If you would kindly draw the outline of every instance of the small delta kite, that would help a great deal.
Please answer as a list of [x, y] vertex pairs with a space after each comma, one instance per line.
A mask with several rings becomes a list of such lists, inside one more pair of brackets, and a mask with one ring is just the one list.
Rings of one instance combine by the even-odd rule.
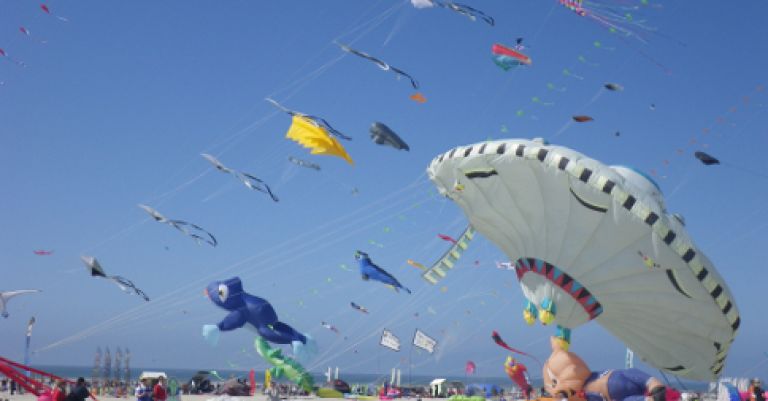
[[123, 291], [127, 293], [133, 293], [141, 297], [146, 301], [150, 301], [149, 297], [141, 290], [135, 286], [133, 282], [121, 276], [117, 276], [107, 275], [96, 258], [91, 256], [81, 256], [81, 259], [92, 277], [101, 277], [112, 281]]

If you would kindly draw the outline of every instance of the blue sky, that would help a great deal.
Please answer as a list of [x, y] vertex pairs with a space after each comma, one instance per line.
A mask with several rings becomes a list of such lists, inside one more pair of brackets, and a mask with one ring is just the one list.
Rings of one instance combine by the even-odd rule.
[[[458, 235], [467, 222], [458, 208], [437, 195], [423, 172], [433, 157], [450, 148], [491, 138], [545, 137], [609, 164], [626, 164], [656, 175], [671, 211], [684, 214], [691, 235], [728, 283], [740, 309], [743, 321], [724, 375], [768, 375], [764, 360], [766, 323], [762, 293], [766, 276], [761, 264], [766, 242], [768, 179], [759, 175], [766, 143], [768, 94], [759, 90], [767, 81], [765, 2], [653, 2], [632, 14], [659, 32], [630, 28], [645, 39], [619, 37], [589, 18], [579, 17], [552, 0], [474, 1], [470, 4], [497, 19], [494, 28], [444, 9], [414, 9], [408, 1], [336, 0], [320, 1], [138, 2], [52, 1], [51, 13], [69, 18], [65, 23], [40, 11], [38, 2], [0, 1], [0, 45], [10, 56], [0, 62], [0, 173], [5, 191], [0, 200], [0, 268], [2, 289], [39, 288], [44, 293], [12, 300], [0, 333], [0, 354], [21, 360], [26, 320], [35, 315], [34, 363], [88, 365], [97, 346], [129, 347], [136, 366], [263, 369], [252, 348], [252, 334], [242, 331], [225, 335], [217, 349], [203, 344], [199, 328], [225, 315], [201, 294], [207, 282], [239, 275], [248, 291], [271, 300], [282, 320], [316, 337], [322, 351], [312, 370], [338, 365], [343, 371], [383, 372], [396, 365], [407, 366], [408, 352], [393, 353], [377, 346], [382, 326], [409, 342], [417, 326], [440, 340], [442, 351], [434, 356], [413, 352], [414, 369], [424, 373], [462, 374], [466, 360], [475, 360], [481, 373], [502, 377], [505, 354], [487, 338], [495, 328], [513, 345], [545, 358], [550, 328], [526, 327], [521, 317], [523, 297], [513, 274], [493, 267], [504, 256], [490, 243], [480, 238], [445, 282], [445, 290], [428, 285], [405, 259], [431, 263], [447, 248], [436, 233]], [[262, 100], [269, 96], [296, 110], [323, 117], [355, 140], [344, 143], [356, 163], [353, 168], [338, 158], [314, 157], [284, 136], [291, 119]], [[595, 369], [621, 366], [625, 347], [593, 322], [574, 333], [574, 347]], [[364, 250], [415, 292], [409, 296], [360, 279], [352, 256], [357, 249]], [[199, 245], [171, 228], [149, 220], [137, 203], [147, 203], [167, 216], [197, 223], [218, 236], [218, 248]], [[523, 36], [534, 65], [504, 73], [490, 61], [490, 47], [495, 42], [511, 44]], [[146, 304], [108, 282], [87, 277], [78, 256], [95, 255], [108, 273], [129, 277], [154, 300]], [[213, 153], [227, 166], [254, 174], [271, 184], [281, 200], [278, 204], [210, 167], [199, 153]], [[410, 84], [364, 60], [341, 52], [333, 42], [349, 43], [414, 75], [429, 102], [414, 103]], [[410, 144], [410, 153], [372, 144], [366, 132], [373, 121], [385, 122]], [[730, 164], [705, 168], [690, 156], [702, 148]], [[294, 167], [286, 159], [290, 155], [322, 164], [321, 172]], [[594, 116], [592, 124], [567, 124], [574, 113]], [[604, 82], [620, 82], [624, 92], [601, 91]], [[353, 300], [370, 308], [366, 316], [347, 306]], [[343, 337], [321, 328], [321, 320], [337, 325]], [[55, 249], [53, 256], [34, 256], [34, 249]], [[640, 2], [606, 0], [600, 4], [618, 6]], [[18, 31], [19, 25], [31, 30], [29, 38]]]

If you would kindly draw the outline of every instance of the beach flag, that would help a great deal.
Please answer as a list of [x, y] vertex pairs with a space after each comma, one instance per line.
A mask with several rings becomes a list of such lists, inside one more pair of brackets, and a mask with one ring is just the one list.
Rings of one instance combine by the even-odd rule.
[[380, 344], [381, 345], [395, 351], [400, 351], [400, 340], [393, 333], [386, 329], [384, 329], [382, 333]]
[[433, 353], [437, 344], [437, 341], [418, 329], [414, 333], [413, 344], [417, 347], [423, 349], [430, 353]]
[[[33, 327], [36, 321], [35, 317], [31, 317], [28, 323], [25, 340], [24, 364], [29, 366], [30, 360], [30, 347], [32, 332]], [[27, 374], [27, 378], [32, 373], [28, 371]]]

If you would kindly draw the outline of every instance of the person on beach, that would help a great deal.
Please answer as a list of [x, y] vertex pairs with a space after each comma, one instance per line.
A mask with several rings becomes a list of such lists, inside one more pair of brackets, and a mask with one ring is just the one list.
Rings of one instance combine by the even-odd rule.
[[84, 401], [90, 397], [90, 393], [86, 385], [84, 377], [79, 377], [73, 389], [66, 395], [65, 400], [68, 401]]
[[762, 387], [761, 382], [759, 378], [756, 378], [751, 381], [749, 388], [749, 401], [765, 401], [766, 399], [764, 395], [764, 391]]
[[66, 389], [65, 382], [61, 380], [56, 380], [53, 389], [51, 397], [52, 401], [65, 401], [66, 397]]
[[161, 376], [158, 381], [153, 388], [152, 393], [152, 397], [153, 401], [166, 401], [167, 397], [167, 392], [165, 388], [165, 378]]
[[137, 397], [137, 401], [152, 401], [152, 395], [150, 390], [147, 384], [148, 380], [144, 378], [140, 380], [140, 381], [135, 390], [135, 396]]

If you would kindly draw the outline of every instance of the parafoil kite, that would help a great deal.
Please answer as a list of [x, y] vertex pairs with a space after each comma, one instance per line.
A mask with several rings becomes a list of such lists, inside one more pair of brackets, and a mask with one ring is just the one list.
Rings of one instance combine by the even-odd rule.
[[39, 249], [41, 250], [33, 250], [33, 252], [35, 255], [42, 256], [48, 256], [53, 255], [54, 251], [52, 250], [45, 250]]
[[383, 123], [378, 122], [374, 122], [369, 129], [372, 141], [377, 144], [390, 146], [398, 150], [404, 150], [409, 151], [409, 147], [396, 133]]
[[584, 115], [574, 115], [576, 116], [572, 116], [572, 118], [575, 122], [579, 122], [580, 123], [594, 121], [594, 120], [592, 117]]
[[265, 99], [292, 116], [292, 123], [286, 134], [286, 138], [290, 139], [311, 150], [311, 154], [328, 155], [340, 157], [346, 160], [350, 164], [354, 164], [354, 162], [341, 144], [331, 133], [344, 139], [351, 140], [351, 138], [344, 135], [330, 126], [327, 121], [321, 118], [309, 116], [287, 109], [272, 99]]
[[604, 86], [604, 88], [609, 90], [612, 91], [623, 91], [624, 87], [619, 84], [615, 83], [605, 83]]
[[307, 161], [290, 156], [289, 155], [288, 160], [292, 163], [298, 165], [298, 166], [316, 170], [316, 171], [320, 171], [321, 169], [320, 165], [312, 162]]
[[419, 93], [414, 93], [414, 94], [410, 96], [410, 99], [415, 101], [418, 103], [426, 103], [427, 99], [426, 98], [423, 94]]
[[363, 313], [367, 314], [369, 313], [368, 309], [362, 306], [357, 304], [354, 302], [350, 302], [350, 306], [355, 309]]
[[704, 152], [700, 151], [696, 151], [693, 155], [705, 165], [713, 165], [720, 164], [720, 161], [716, 158]]
[[411, 291], [405, 287], [392, 275], [372, 262], [372, 261], [367, 253], [360, 251], [356, 251], [355, 258], [358, 262], [361, 275], [363, 280], [367, 281], [371, 279], [377, 281], [381, 282], [392, 287], [398, 292], [401, 287], [404, 290], [411, 295]]
[[494, 62], [498, 66], [505, 70], [508, 70], [519, 65], [531, 65], [532, 62], [530, 58], [519, 51], [519, 50], [510, 48], [497, 43], [492, 45], [492, 58]]
[[81, 256], [81, 260], [85, 265], [87, 270], [92, 277], [101, 277], [112, 281], [123, 291], [127, 293], [132, 293], [141, 297], [148, 302], [150, 301], [149, 297], [130, 280], [121, 276], [113, 275], [107, 275], [96, 258], [92, 256]]
[[[541, 140], [512, 139], [486, 142], [455, 148], [435, 158], [428, 168], [428, 174], [440, 192], [462, 207], [472, 226], [500, 248], [515, 265], [516, 274], [529, 304], [526, 309], [547, 323], [557, 325], [561, 340], [569, 340], [571, 330], [594, 319], [621, 340], [648, 364], [676, 375], [696, 380], [712, 380], [722, 372], [727, 355], [741, 322], [737, 307], [729, 289], [708, 258], [694, 244], [682, 223], [667, 212], [660, 189], [648, 176], [626, 167], [605, 165], [571, 149], [547, 144]], [[651, 257], [660, 267], [649, 268], [637, 252]]]
[[20, 295], [35, 293], [41, 292], [41, 290], [33, 289], [23, 290], [4, 291], [0, 292], [0, 315], [4, 318], [8, 318], [9, 314], [7, 310], [7, 303], [13, 298]]
[[181, 220], [172, 220], [165, 217], [156, 210], [148, 206], [141, 204], [137, 205], [150, 215], [157, 222], [168, 224], [195, 240], [199, 245], [201, 241], [207, 243], [212, 246], [215, 247], [218, 243], [215, 237], [209, 232], [197, 225]]
[[470, 243], [474, 237], [475, 230], [470, 224], [464, 231], [460, 237], [454, 242], [444, 238], [443, 239], [453, 243], [453, 246], [446, 251], [433, 265], [422, 274], [422, 278], [434, 285], [441, 280], [447, 275], [447, 271], [453, 268], [460, 258], [464, 251], [468, 248]]
[[274, 202], [278, 202], [279, 200], [266, 183], [262, 180], [250, 174], [231, 169], [224, 166], [221, 162], [211, 155], [205, 153], [200, 155], [211, 163], [219, 171], [230, 174], [241, 181], [247, 188], [267, 194]]
[[419, 84], [411, 75], [400, 69], [390, 65], [387, 63], [377, 58], [366, 53], [352, 48], [347, 45], [337, 43], [340, 48], [344, 51], [351, 54], [361, 57], [370, 61], [374, 63], [382, 70], [387, 71], [391, 71], [397, 75], [399, 80], [400, 77], [405, 77], [409, 79], [411, 84], [414, 89], [419, 89]]

